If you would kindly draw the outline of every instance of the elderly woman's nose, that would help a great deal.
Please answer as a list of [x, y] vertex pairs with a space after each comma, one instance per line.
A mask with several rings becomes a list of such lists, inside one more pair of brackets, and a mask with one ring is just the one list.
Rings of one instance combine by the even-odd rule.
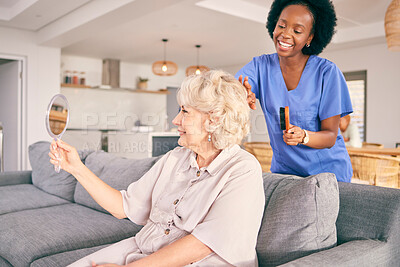
[[181, 122], [181, 112], [179, 112], [173, 120], [172, 123], [177, 126], [179, 126]]

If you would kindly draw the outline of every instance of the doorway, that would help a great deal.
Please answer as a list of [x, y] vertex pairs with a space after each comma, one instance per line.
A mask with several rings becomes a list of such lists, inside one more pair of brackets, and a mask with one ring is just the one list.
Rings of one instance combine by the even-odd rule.
[[23, 91], [24, 86], [23, 79], [24, 58], [14, 56], [0, 55], [0, 120], [3, 130], [3, 144], [2, 151], [0, 151], [2, 163], [0, 164], [5, 168], [1, 171], [15, 171], [22, 170], [22, 168], [26, 163], [26, 151], [25, 144], [22, 140], [26, 140], [25, 135], [25, 126], [24, 106], [26, 106], [23, 100], [25, 95]]

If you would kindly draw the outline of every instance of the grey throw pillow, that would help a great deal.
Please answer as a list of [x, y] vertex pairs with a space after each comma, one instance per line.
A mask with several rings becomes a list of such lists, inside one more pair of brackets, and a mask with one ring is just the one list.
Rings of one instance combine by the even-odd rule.
[[336, 221], [339, 209], [339, 195], [337, 181], [335, 175], [330, 173], [324, 173], [304, 178], [290, 175], [282, 175], [278, 174], [264, 173], [264, 187], [266, 195], [266, 204], [261, 228], [259, 232], [257, 247], [257, 252], [260, 266], [276, 266], [313, 253], [322, 250], [330, 248], [335, 246], [337, 241], [336, 232]]
[[[33, 144], [29, 146], [29, 159], [32, 169], [32, 183], [37, 187], [46, 192], [60, 197], [67, 200], [72, 201], [74, 200], [74, 193], [77, 180], [70, 174], [62, 170], [58, 173], [54, 171], [54, 166], [49, 162], [50, 158], [48, 154], [50, 150], [50, 142], [42, 141]], [[92, 151], [83, 150], [85, 151], [78, 151], [78, 152], [83, 163], [88, 154], [92, 153]]]
[[[100, 151], [90, 154], [87, 158], [85, 164], [90, 170], [107, 184], [113, 188], [119, 190], [125, 190], [132, 183], [136, 181], [144, 175], [155, 163], [162, 156], [158, 157], [141, 159], [132, 159], [122, 158], [106, 152]], [[76, 203], [107, 213], [109, 213], [96, 203], [79, 182], [78, 183], [75, 190], [74, 199]]]

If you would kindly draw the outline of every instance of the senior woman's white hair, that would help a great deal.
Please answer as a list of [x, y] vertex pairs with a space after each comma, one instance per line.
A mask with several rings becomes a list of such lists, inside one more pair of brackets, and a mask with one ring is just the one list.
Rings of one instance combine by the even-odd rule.
[[235, 144], [240, 144], [242, 140], [249, 132], [249, 115], [250, 109], [247, 100], [247, 92], [243, 85], [230, 74], [221, 70], [213, 70], [197, 75], [192, 75], [186, 78], [182, 83], [181, 87], [177, 93], [177, 99], [180, 106], [189, 106], [199, 111], [210, 115], [210, 119], [213, 123], [206, 129], [211, 135], [214, 146], [218, 149], [223, 149], [231, 146]]

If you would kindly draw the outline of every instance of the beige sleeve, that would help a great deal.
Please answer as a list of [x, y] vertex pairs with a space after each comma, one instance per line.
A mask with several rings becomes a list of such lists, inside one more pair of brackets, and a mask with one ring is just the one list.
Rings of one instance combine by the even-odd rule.
[[122, 195], [124, 212], [131, 221], [139, 225], [145, 225], [149, 216], [152, 205], [151, 198], [152, 200], [152, 193], [155, 185], [160, 177], [161, 172], [170, 153], [167, 153], [145, 174], [137, 181], [133, 183], [128, 186], [127, 190], [122, 190], [120, 191]]

